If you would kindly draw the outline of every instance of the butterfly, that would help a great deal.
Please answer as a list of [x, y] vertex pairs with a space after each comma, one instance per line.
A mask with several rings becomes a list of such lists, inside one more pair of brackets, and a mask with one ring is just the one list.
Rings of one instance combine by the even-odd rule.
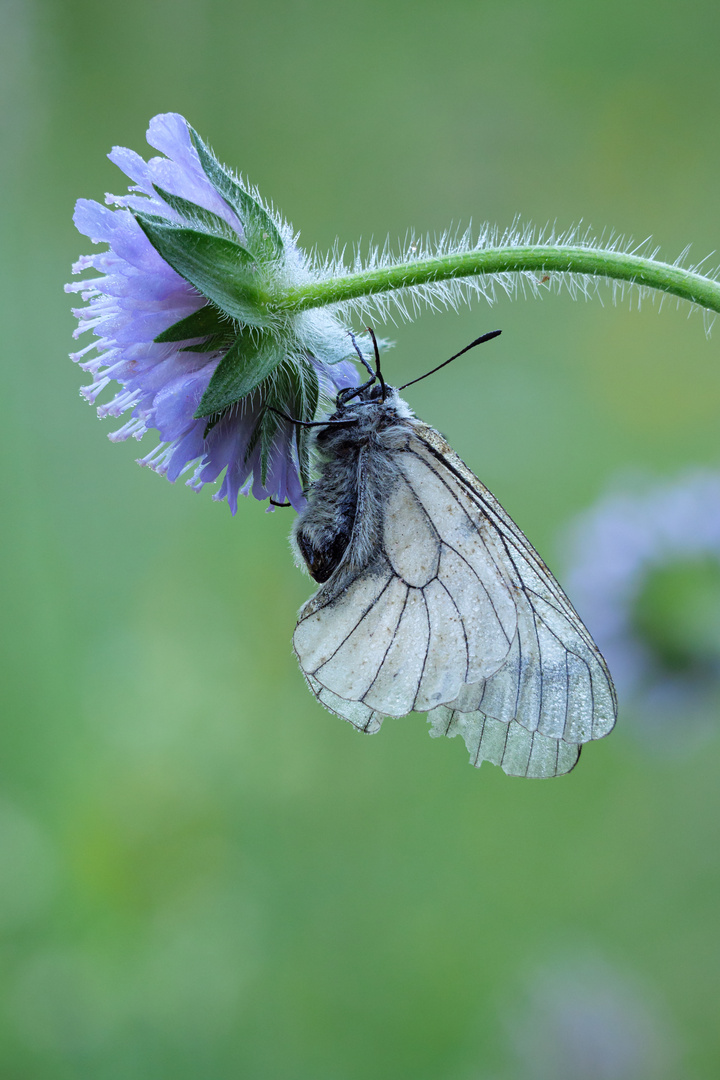
[[[322, 705], [365, 733], [377, 733], [385, 717], [401, 717], [413, 711], [427, 712], [432, 737], [462, 735], [475, 767], [487, 759], [512, 776], [548, 777], [566, 773], [576, 765], [583, 743], [606, 736], [616, 723], [617, 697], [605, 661], [562, 589], [516, 524], [438, 432], [420, 420], [381, 374], [378, 348], [375, 342], [375, 371], [355, 347], [371, 378], [361, 386], [341, 390], [332, 417], [313, 423], [321, 468], [291, 535], [297, 558], [321, 586], [300, 610], [292, 644], [307, 683]], [[483, 335], [452, 359], [500, 332]]]

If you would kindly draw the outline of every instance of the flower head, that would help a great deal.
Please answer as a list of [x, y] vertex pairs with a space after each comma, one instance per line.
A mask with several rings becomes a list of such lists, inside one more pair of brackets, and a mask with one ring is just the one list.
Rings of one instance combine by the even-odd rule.
[[574, 523], [569, 535], [570, 563], [568, 575], [569, 592], [612, 668], [620, 697], [626, 699], [640, 723], [658, 733], [662, 731], [671, 743], [704, 730], [720, 706], [720, 474], [707, 470], [692, 470], [672, 481], [642, 482], [607, 495]]
[[114, 397], [96, 407], [99, 417], [130, 415], [110, 439], [142, 438], [152, 428], [161, 442], [139, 462], [174, 480], [189, 472], [188, 485], [198, 489], [223, 477], [214, 499], [226, 499], [234, 514], [239, 493], [303, 507], [310, 466], [305, 428], [282, 419], [277, 412], [308, 421], [342, 389], [358, 382], [350, 340], [344, 327], [325, 310], [290, 313], [274, 302], [279, 289], [307, 281], [313, 272], [290, 227], [250, 189], [220, 165], [183, 117], [172, 113], [154, 117], [147, 132], [148, 143], [163, 154], [146, 162], [132, 150], [115, 147], [109, 156], [133, 181], [128, 195], [106, 197], [107, 206], [79, 199], [74, 218], [78, 230], [109, 249], [77, 260], [73, 273], [95, 270], [101, 275], [68, 285], [65, 291], [80, 292], [87, 306], [74, 310], [79, 322], [75, 337], [92, 330], [95, 341], [70, 356], [94, 378], [81, 392], [92, 404], [112, 382], [116, 384]]

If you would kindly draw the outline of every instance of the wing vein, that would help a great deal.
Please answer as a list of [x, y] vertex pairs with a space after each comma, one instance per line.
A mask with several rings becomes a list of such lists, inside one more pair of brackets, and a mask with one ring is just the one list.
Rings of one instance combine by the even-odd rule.
[[395, 635], [399, 626], [406, 608], [410, 592], [408, 588], [394, 629], [377, 671], [370, 685], [360, 700], [364, 702], [378, 678], [381, 672], [390, 650], [395, 640]]
[[315, 677], [317, 672], [324, 666], [332, 660], [343, 646], [357, 629], [366, 617], [388, 589], [393, 579], [397, 575], [391, 574], [391, 576], [381, 591], [366, 608], [358, 620], [332, 653], [315, 669], [309, 673]]
[[468, 641], [463, 619], [458, 607], [452, 595], [445, 585], [441, 578], [437, 578], [438, 582], [448, 597], [457, 614], [460, 627], [462, 631], [466, 656], [465, 681], [467, 680], [469, 672], [470, 656]]
[[430, 645], [432, 630], [429, 612], [423, 587], [420, 591], [422, 598], [428, 627], [427, 644], [419, 677], [417, 689], [413, 699], [412, 711], [415, 707], [420, 691], [430, 650]]
[[538, 631], [537, 622], [538, 616], [533, 606], [532, 612], [533, 618], [533, 628], [539, 661], [537, 666], [538, 670], [539, 686], [539, 697], [537, 711], [537, 721], [538, 727], [541, 722], [543, 707], [544, 677], [543, 662], [543, 652], [542, 645]]

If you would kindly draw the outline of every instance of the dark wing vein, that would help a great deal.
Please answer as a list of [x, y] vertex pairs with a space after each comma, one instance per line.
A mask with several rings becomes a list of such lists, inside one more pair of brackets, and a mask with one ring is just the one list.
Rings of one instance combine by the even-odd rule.
[[381, 591], [365, 609], [362, 614], [346, 635], [331, 654], [313, 671], [309, 673], [316, 677], [316, 673], [335, 656], [348, 640], [355, 632], [366, 617], [373, 609], [390, 586], [395, 575], [391, 573], [390, 577]]
[[469, 672], [470, 656], [467, 634], [462, 616], [452, 595], [441, 579], [437, 579], [451, 603], [457, 613], [460, 627], [462, 631], [465, 648], [466, 658], [466, 664], [465, 668], [466, 674], [466, 680]]
[[427, 643], [415, 694], [413, 700], [413, 710], [415, 708], [422, 683], [429, 654], [432, 635], [432, 629], [429, 612], [426, 599], [424, 593], [424, 588], [421, 592], [426, 617], [428, 625], [428, 636]]
[[394, 629], [384, 653], [382, 660], [374, 677], [370, 685], [360, 699], [364, 702], [381, 673], [389, 652], [395, 640], [395, 636], [405, 611], [410, 593], [408, 588], [405, 596], [399, 616]]

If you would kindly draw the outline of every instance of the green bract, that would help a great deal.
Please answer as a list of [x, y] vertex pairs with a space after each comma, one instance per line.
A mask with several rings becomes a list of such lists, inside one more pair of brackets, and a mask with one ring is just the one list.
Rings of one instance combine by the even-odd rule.
[[249, 250], [263, 263], [282, 260], [285, 253], [285, 246], [280, 233], [270, 215], [255, 198], [236, 181], [211, 153], [195, 130], [188, 124], [191, 139], [206, 175], [215, 188], [239, 217], [242, 223]]
[[168, 224], [154, 216], [137, 213], [136, 217], [148, 238], [165, 261], [200, 292], [216, 305], [220, 312], [245, 325], [261, 327], [269, 325], [270, 317], [258, 291], [259, 269], [249, 253], [239, 244], [226, 238], [196, 229]]

